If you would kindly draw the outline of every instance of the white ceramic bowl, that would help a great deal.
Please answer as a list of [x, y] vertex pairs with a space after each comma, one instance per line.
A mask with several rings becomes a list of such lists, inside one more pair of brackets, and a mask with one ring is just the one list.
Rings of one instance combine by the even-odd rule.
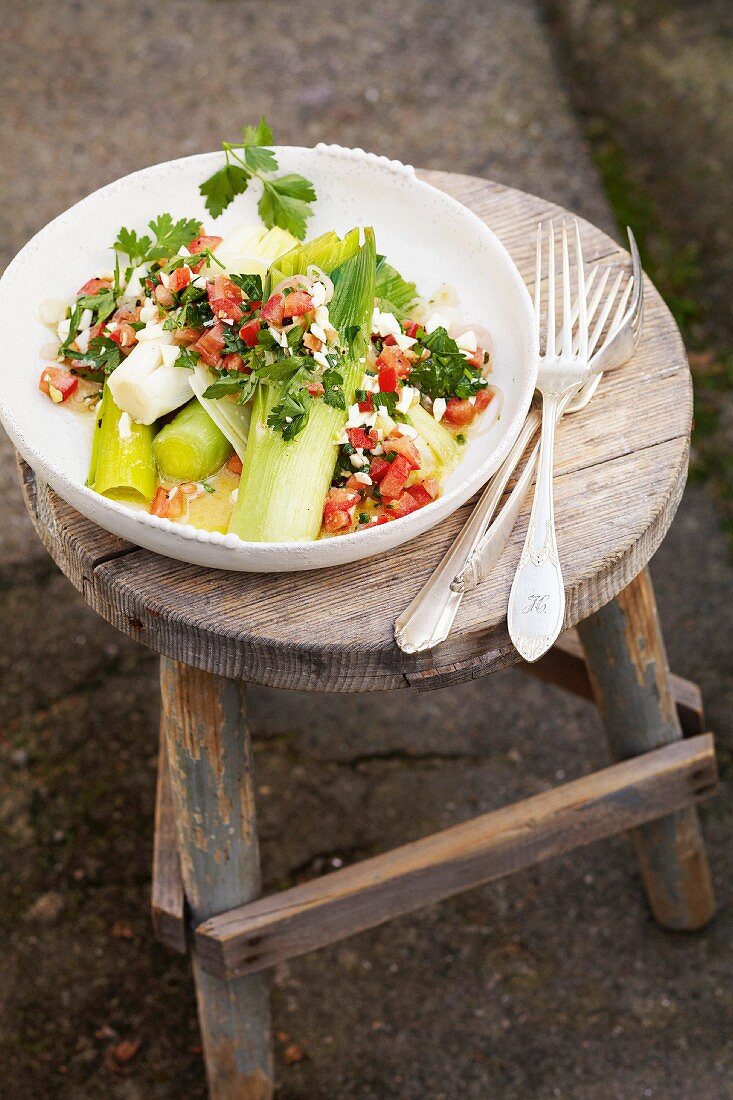
[[474, 432], [461, 462], [446, 480], [442, 497], [419, 511], [369, 531], [305, 543], [255, 543], [176, 524], [103, 498], [85, 487], [93, 420], [54, 405], [37, 389], [42, 350], [50, 335], [36, 317], [41, 299], [69, 297], [95, 270], [111, 266], [110, 246], [122, 224], [141, 230], [158, 212], [200, 217], [207, 230], [224, 235], [238, 224], [256, 221], [257, 188], [239, 197], [215, 223], [205, 210], [197, 186], [222, 164], [222, 153], [203, 154], [160, 164], [129, 175], [91, 194], [51, 222], [22, 249], [0, 279], [0, 419], [23, 458], [58, 494], [85, 516], [115, 534], [163, 555], [204, 566], [247, 571], [288, 571], [332, 566], [379, 554], [420, 535], [458, 508], [495, 472], [514, 441], [527, 414], [536, 381], [537, 351], [531, 302], [522, 279], [505, 248], [481, 220], [458, 202], [418, 179], [412, 168], [360, 150], [321, 145], [314, 148], [281, 147], [277, 150], [281, 171], [301, 173], [314, 182], [318, 197], [308, 229], [311, 236], [332, 228], [342, 233], [355, 225], [373, 225], [379, 250], [426, 295], [444, 281], [456, 287], [465, 321], [485, 324], [492, 332], [494, 344], [494, 382], [500, 389], [499, 413]]

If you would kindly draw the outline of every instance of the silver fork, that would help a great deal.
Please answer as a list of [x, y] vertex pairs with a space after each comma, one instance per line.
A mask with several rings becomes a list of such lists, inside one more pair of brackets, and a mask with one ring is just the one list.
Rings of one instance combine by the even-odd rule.
[[[509, 633], [515, 648], [526, 661], [535, 661], [550, 648], [562, 629], [565, 605], [564, 586], [556, 539], [553, 484], [555, 430], [561, 406], [589, 377], [589, 341], [585, 277], [579, 225], [576, 219], [574, 226], [578, 307], [577, 340], [573, 339], [571, 272], [566, 223], [562, 224], [562, 300], [563, 322], [561, 347], [556, 345], [556, 266], [554, 225], [550, 222], [548, 234], [548, 280], [545, 353], [541, 356], [537, 385], [543, 399], [539, 465], [527, 534], [510, 593], [507, 616]], [[543, 235], [541, 224], [538, 228], [534, 303], [538, 331], [542, 321], [542, 273]]]
[[[624, 273], [620, 271], [594, 327], [589, 343], [591, 376], [578, 392], [562, 403], [557, 418], [583, 410], [595, 394], [603, 373], [626, 363], [632, 356], [638, 343], [643, 315], [643, 273], [636, 243], [629, 229], [633, 268], [633, 273], [622, 292], [602, 346], [595, 352], [599, 339], [618, 294]], [[487, 518], [487, 529], [468, 556], [463, 567], [451, 582], [451, 591], [463, 595], [488, 578], [499, 559], [515, 525], [535, 475], [539, 453], [539, 442], [529, 454], [521, 475], [496, 519], [492, 522], [493, 511]], [[498, 506], [508, 482], [517, 465], [515, 460], [510, 467], [506, 464], [497, 473]], [[522, 452], [540, 424], [539, 410], [533, 410], [524, 426]], [[589, 321], [595, 317], [599, 297], [604, 289], [610, 270], [606, 269], [602, 283], [594, 294], [589, 307]]]
[[[540, 423], [540, 413], [532, 410], [513, 448], [484, 491], [465, 525], [428, 580], [395, 623], [395, 639], [404, 652], [413, 653], [432, 648], [448, 637], [465, 592], [471, 590], [489, 573], [500, 556], [513, 528], [533, 478], [539, 447], [534, 449], [521, 476], [496, 520], [491, 521], [502, 500], [507, 485]], [[599, 271], [601, 275], [588, 305], [588, 321], [595, 323], [589, 346], [595, 353], [591, 362], [594, 373], [568, 405], [566, 412], [583, 409], [595, 392], [602, 372], [623, 365], [632, 355], [640, 333], [643, 304], [643, 283], [641, 262], [633, 234], [628, 230], [633, 266], [633, 272], [600, 348], [595, 352], [624, 275], [620, 272], [602, 308], [601, 302], [611, 268], [594, 268], [586, 284], [588, 294]], [[626, 307], [633, 286], [632, 304]]]

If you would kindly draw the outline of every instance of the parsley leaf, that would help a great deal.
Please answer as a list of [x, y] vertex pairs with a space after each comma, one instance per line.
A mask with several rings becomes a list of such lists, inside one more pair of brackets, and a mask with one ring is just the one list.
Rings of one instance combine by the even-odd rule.
[[114, 292], [112, 288], [106, 288], [93, 295], [89, 295], [83, 296], [77, 299], [77, 305], [79, 305], [84, 309], [91, 309], [97, 313], [96, 322], [101, 322], [106, 320], [114, 311], [116, 307], [116, 302]]
[[253, 178], [262, 181], [263, 192], [258, 204], [258, 210], [266, 228], [279, 227], [289, 231], [301, 240], [305, 237], [306, 221], [311, 214], [310, 204], [315, 201], [316, 195], [312, 183], [300, 175], [290, 173], [276, 179], [270, 176], [279, 168], [276, 155], [270, 146], [273, 140], [272, 131], [263, 115], [256, 127], [248, 126], [243, 127], [241, 143], [222, 142], [226, 160], [225, 165], [200, 185], [200, 193], [204, 197], [207, 210], [216, 218], [227, 208], [237, 195], [244, 192]]
[[384, 407], [389, 415], [393, 416], [396, 410], [396, 406], [398, 398], [398, 394], [393, 392], [376, 392], [371, 394], [373, 407]]
[[263, 288], [262, 277], [257, 274], [246, 274], [242, 275], [232, 274], [229, 277], [242, 291], [247, 300], [262, 301], [263, 297]]
[[456, 396], [463, 399], [474, 395], [488, 384], [482, 377], [480, 369], [470, 366], [455, 342], [442, 326], [421, 338], [421, 343], [430, 352], [429, 357], [416, 363], [411, 373], [410, 380], [432, 398]]
[[305, 427], [309, 419], [311, 402], [310, 396], [306, 389], [295, 392], [288, 392], [278, 404], [273, 407], [267, 420], [268, 426], [280, 432], [286, 442], [292, 441]]
[[250, 385], [250, 377], [240, 372], [229, 373], [231, 374], [224, 373], [204, 391], [203, 397], [209, 399], [214, 399], [234, 394], [239, 394], [245, 386]]
[[125, 227], [121, 228], [112, 247], [118, 252], [127, 255], [132, 266], [138, 266], [143, 263], [172, 256], [183, 246], [189, 244], [200, 232], [202, 223], [197, 219], [182, 218], [174, 222], [171, 213], [163, 213], [148, 223], [148, 227], [153, 233], [153, 238], [147, 235], [139, 236], [136, 232]]
[[288, 231], [301, 240], [305, 237], [307, 219], [313, 213], [309, 205], [316, 197], [313, 185], [302, 176], [290, 174], [277, 179], [263, 182], [263, 193], [258, 204], [258, 210], [265, 225], [269, 228], [277, 226]]
[[190, 347], [182, 347], [173, 365], [178, 368], [185, 368], [192, 369], [199, 363], [199, 354]]
[[330, 368], [323, 371], [322, 380], [324, 391], [323, 399], [326, 405], [346, 411], [346, 402], [343, 390], [343, 376], [336, 368]]
[[122, 353], [118, 344], [106, 337], [100, 336], [90, 340], [87, 352], [83, 353], [68, 349], [65, 357], [75, 360], [90, 370], [108, 375], [113, 372], [122, 360]]
[[237, 195], [243, 193], [247, 188], [251, 176], [244, 167], [228, 163], [202, 184], [199, 189], [201, 194], [204, 198], [206, 208], [214, 218], [219, 217]]

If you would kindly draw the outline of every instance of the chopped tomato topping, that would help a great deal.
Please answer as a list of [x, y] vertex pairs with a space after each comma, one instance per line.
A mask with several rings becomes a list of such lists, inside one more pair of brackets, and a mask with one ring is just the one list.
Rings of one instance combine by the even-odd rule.
[[324, 505], [323, 522], [326, 530], [333, 533], [351, 526], [353, 519], [353, 511], [361, 499], [361, 494], [354, 490], [346, 488], [330, 488]]
[[320, 381], [314, 381], [307, 386], [308, 393], [314, 397], [319, 397], [324, 395], [325, 389], [323, 385]]
[[380, 491], [383, 499], [388, 500], [399, 498], [413, 467], [405, 456], [399, 454], [390, 464], [390, 468], [380, 482]]
[[367, 486], [358, 481], [355, 475], [351, 475], [346, 482], [346, 488], [357, 492], [362, 498], [366, 492]]
[[397, 388], [398, 378], [397, 370], [393, 367], [384, 367], [379, 372], [378, 376], [379, 388], [381, 392], [388, 393], [396, 392]]
[[233, 371], [240, 371], [251, 374], [251, 368], [245, 365], [244, 359], [238, 353], [232, 353], [223, 357], [221, 361], [221, 367], [226, 370]]
[[495, 395], [495, 391], [489, 387], [479, 390], [476, 396], [476, 403], [474, 407], [480, 412], [485, 410], [491, 402]]
[[239, 330], [239, 336], [249, 348], [254, 348], [257, 344], [261, 323], [259, 318], [248, 320]]
[[409, 462], [411, 469], [419, 469], [421, 464], [421, 460], [419, 452], [413, 442], [407, 438], [399, 435], [392, 434], [384, 441], [384, 448], [386, 453], [395, 452], [403, 457]]
[[374, 518], [370, 522], [369, 526], [375, 526], [382, 525], [388, 522], [392, 517], [389, 516], [383, 513], [378, 513], [380, 514], [375, 514]]
[[476, 368], [483, 368], [485, 351], [481, 346], [478, 346], [475, 353], [467, 359], [468, 364]]
[[323, 341], [310, 332], [306, 332], [303, 338], [303, 344], [312, 351], [321, 351], [323, 347]]
[[235, 453], [229, 458], [226, 464], [227, 469], [234, 474], [241, 474], [243, 466], [241, 458]]
[[159, 486], [149, 506], [149, 513], [156, 516], [173, 520], [181, 517], [186, 509], [187, 503], [186, 494], [177, 486], [169, 491], [163, 486]]
[[57, 367], [47, 367], [42, 371], [39, 383], [39, 389], [48, 396], [56, 403], [61, 403], [67, 400], [76, 390], [78, 386], [78, 377], [63, 368]]
[[397, 499], [386, 503], [384, 508], [395, 518], [400, 518], [418, 509], [422, 506], [411, 492], [407, 491], [401, 493]]
[[165, 308], [170, 308], [174, 303], [174, 297], [171, 291], [162, 284], [155, 286], [153, 293], [157, 303]]
[[373, 405], [372, 398], [371, 394], [368, 394], [366, 400], [358, 402], [359, 411], [369, 413], [373, 412]]
[[406, 335], [411, 338], [415, 338], [420, 327], [419, 323], [414, 321], [406, 321], [403, 325], [404, 330]]
[[378, 457], [374, 457], [370, 463], [369, 473], [373, 483], [379, 484], [390, 469], [391, 463], [385, 459]]
[[304, 291], [295, 291], [284, 297], [283, 312], [283, 318], [293, 318], [302, 316], [314, 309], [313, 299], [310, 294]]
[[495, 392], [485, 387], [477, 392], [475, 403], [471, 404], [468, 399], [449, 398], [443, 418], [450, 424], [459, 427], [466, 426], [472, 423], [476, 416], [486, 408], [493, 398]]
[[398, 378], [403, 379], [408, 378], [412, 368], [411, 360], [407, 353], [395, 346], [383, 346], [381, 353], [376, 362], [376, 364], [380, 372], [385, 368], [393, 368], [396, 372]]
[[427, 478], [421, 483], [417, 483], [409, 487], [407, 492], [412, 495], [420, 507], [424, 506], [434, 500], [438, 495], [438, 482], [433, 478]]
[[218, 276], [207, 283], [207, 296], [212, 310], [216, 318], [225, 318], [236, 322], [242, 319], [243, 311], [240, 304], [243, 297], [241, 289], [231, 280], [225, 276]]
[[188, 346], [198, 340], [202, 335], [204, 330], [189, 327], [175, 331], [173, 335], [173, 341], [176, 345], [183, 346]]
[[396, 339], [393, 334], [389, 334], [383, 338], [383, 345], [390, 346], [395, 346], [397, 343]]
[[282, 324], [284, 317], [284, 302], [283, 295], [273, 293], [262, 308], [260, 316], [265, 321], [278, 325]]
[[130, 349], [138, 340], [138, 335], [136, 330], [128, 322], [124, 321], [117, 324], [117, 328], [109, 332], [109, 339], [117, 344], [122, 348]]
[[151, 515], [155, 515], [164, 518], [167, 516], [167, 509], [168, 503], [166, 490], [163, 486], [159, 486], [156, 491], [150, 503], [148, 511]]
[[194, 346], [194, 350], [197, 351], [206, 364], [210, 366], [215, 366], [220, 358], [221, 351], [224, 346], [224, 326], [221, 321], [217, 321], [212, 327], [208, 328], [198, 340]]
[[[193, 239], [187, 247], [191, 254], [195, 255], [206, 250], [214, 251], [221, 242], [223, 237], [214, 235], [201, 235]], [[200, 271], [205, 262], [202, 258], [196, 265], [190, 265], [195, 273]]]
[[375, 430], [371, 430], [367, 431], [362, 428], [354, 428], [346, 430], [349, 441], [354, 448], [370, 450], [378, 444], [378, 436]]
[[184, 289], [190, 283], [191, 279], [190, 269], [186, 266], [181, 266], [173, 271], [170, 275], [169, 280], [169, 288], [172, 292], [177, 293]]
[[98, 293], [102, 290], [112, 286], [112, 280], [108, 278], [92, 278], [85, 283], [77, 292], [77, 297], [94, 295]]

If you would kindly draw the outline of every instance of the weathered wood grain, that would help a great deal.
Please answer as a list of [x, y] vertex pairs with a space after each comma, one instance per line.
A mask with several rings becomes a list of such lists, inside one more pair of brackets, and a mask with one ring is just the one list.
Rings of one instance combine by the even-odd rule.
[[196, 928], [197, 949], [202, 965], [222, 978], [252, 973], [380, 924], [395, 917], [649, 820], [712, 793], [717, 778], [712, 736], [704, 735], [691, 740], [678, 742], [443, 831], [439, 833], [207, 920]]
[[[411, 685], [423, 690], [465, 681], [517, 661], [505, 628], [506, 599], [524, 536], [526, 512], [496, 568], [494, 578], [464, 599], [450, 640], [429, 654], [404, 656], [393, 642], [393, 623], [436, 564], [466, 518], [470, 504], [420, 539], [379, 558], [379, 570], [369, 562], [309, 574], [247, 575], [208, 570], [166, 559], [136, 548], [98, 529], [25, 473], [25, 487], [35, 525], [51, 554], [92, 606], [119, 629], [168, 657], [232, 678], [297, 689], [339, 691], [380, 690]], [[558, 429], [556, 499], [558, 539], [567, 587], [567, 628], [602, 606], [631, 581], [653, 554], [672, 520], [685, 483], [691, 410], [691, 389], [684, 349], [674, 322], [652, 284], [647, 285], [645, 328], [637, 354], [628, 366], [604, 378], [595, 399], [585, 411], [565, 419]], [[530, 284], [534, 265], [534, 228], [538, 220], [564, 213], [540, 198], [471, 177], [425, 172], [424, 177], [466, 203], [499, 234]], [[597, 228], [582, 222], [586, 258], [627, 263], [627, 254]]]
[[[576, 630], [571, 630], [562, 635], [546, 655], [534, 663], [521, 662], [517, 667], [522, 671], [544, 681], [555, 684], [585, 699], [594, 700], [593, 690], [586, 666], [584, 651]], [[705, 731], [702, 694], [697, 684], [670, 673], [670, 686], [684, 736], [693, 737]]]
[[[194, 923], [199, 922], [259, 897], [261, 885], [249, 735], [244, 718], [243, 686], [170, 661], [161, 659], [162, 726], [166, 740], [182, 876]], [[211, 1100], [270, 1100], [273, 1093], [272, 1047], [267, 985], [262, 974], [226, 982], [203, 970], [194, 944], [193, 963], [198, 1009]]]
[[156, 791], [151, 902], [153, 928], [157, 939], [180, 953], [186, 953], [185, 898], [181, 874], [169, 771], [165, 730], [161, 730]]
[[[601, 712], [613, 757], [623, 761], [666, 745], [678, 743], [682, 737], [651, 580], [645, 569], [618, 597], [578, 626], [595, 698]], [[635, 829], [633, 836], [649, 903], [656, 920], [666, 928], [690, 930], [704, 926], [714, 915], [714, 899], [706, 854], [696, 811], [689, 807]]]

